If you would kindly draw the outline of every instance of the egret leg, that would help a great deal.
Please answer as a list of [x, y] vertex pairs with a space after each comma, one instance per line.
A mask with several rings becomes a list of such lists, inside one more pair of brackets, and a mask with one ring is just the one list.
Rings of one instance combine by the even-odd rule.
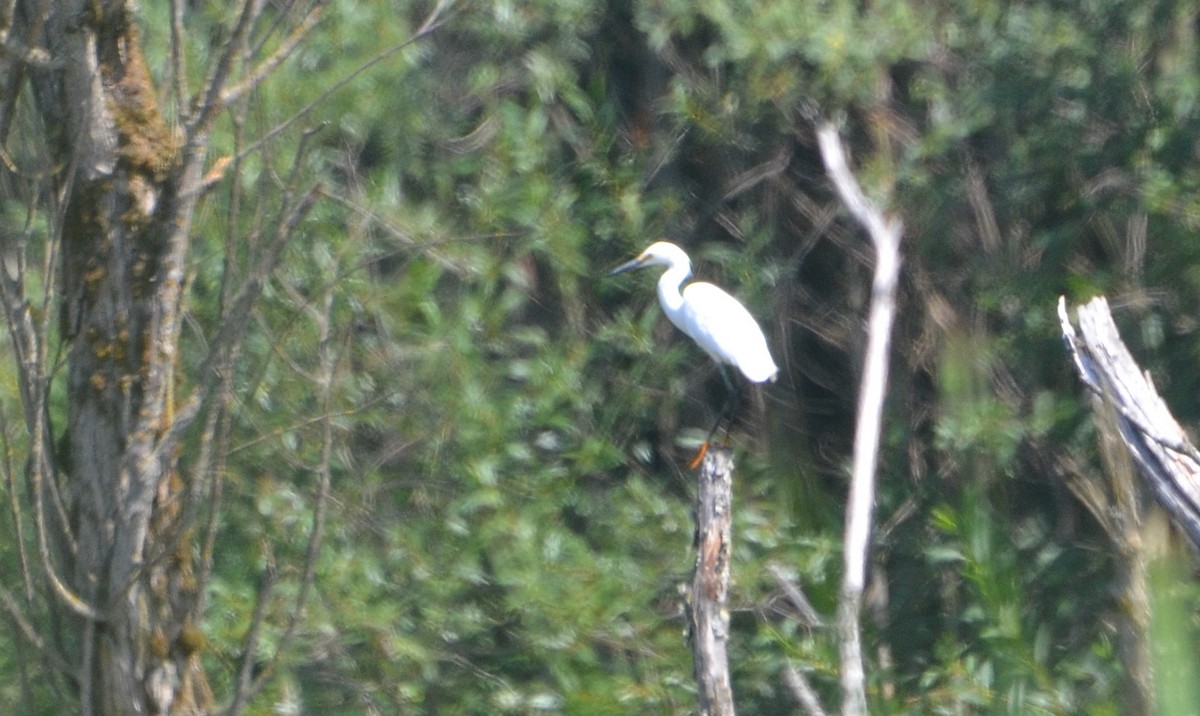
[[725, 364], [718, 363], [719, 371], [727, 389], [726, 399], [717, 418], [709, 432], [706, 441], [710, 442], [720, 426], [724, 423], [726, 428], [725, 437], [728, 442], [734, 410], [740, 402], [741, 392], [739, 383], [731, 377]]
[[[718, 368], [727, 389], [726, 398], [716, 420], [713, 424], [701, 446], [689, 464], [689, 469], [695, 469], [706, 455], [713, 437], [722, 424], [726, 422], [740, 398], [740, 391], [737, 381], [731, 378], [724, 363], [718, 363]], [[728, 439], [729, 423], [726, 427], [726, 439]]]

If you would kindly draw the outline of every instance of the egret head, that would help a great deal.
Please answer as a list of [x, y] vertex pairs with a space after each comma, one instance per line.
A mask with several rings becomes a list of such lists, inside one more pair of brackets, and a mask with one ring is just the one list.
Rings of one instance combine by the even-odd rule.
[[672, 268], [683, 267], [690, 273], [690, 260], [685, 252], [675, 244], [665, 241], [659, 241], [646, 248], [638, 257], [614, 269], [609, 275], [619, 274], [634, 268], [657, 265], [664, 265]]

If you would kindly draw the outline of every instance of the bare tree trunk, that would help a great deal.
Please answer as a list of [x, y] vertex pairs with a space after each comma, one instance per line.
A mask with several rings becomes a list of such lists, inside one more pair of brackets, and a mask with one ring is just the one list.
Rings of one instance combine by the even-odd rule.
[[[292, 174], [280, 192], [274, 233], [240, 260], [227, 255], [220, 310], [183, 398], [177, 398], [175, 375], [192, 218], [200, 197], [246, 156], [222, 157], [205, 173], [211, 125], [227, 107], [245, 109], [256, 87], [286, 61], [317, 22], [328, 0], [282, 6], [258, 0], [239, 0], [218, 46], [209, 49], [204, 84], [191, 93], [183, 44], [186, 2], [171, 0], [169, 77], [179, 126], [164, 122], [145, 62], [130, 0], [8, 0], [0, 4], [0, 204], [25, 205], [29, 216], [52, 218], [44, 245], [34, 245], [32, 229], [7, 224], [12, 212], [0, 212], [0, 303], [18, 373], [29, 452], [26, 468], [29, 515], [13, 500], [14, 523], [31, 523], [37, 544], [28, 546], [16, 530], [23, 594], [15, 595], [0, 583], [0, 606], [50, 672], [64, 675], [86, 715], [210, 713], [214, 701], [201, 667], [203, 592], [210, 575], [218, 509], [211, 505], [198, 560], [192, 525], [210, 497], [218, 494], [223, 445], [227, 445], [233, 368], [259, 297], [283, 257], [283, 249], [323, 192], [299, 180], [308, 133], [301, 137]], [[263, 669], [255, 647], [276, 576], [269, 569], [249, 631], [229, 712], [238, 713], [262, 690], [298, 627], [314, 581], [330, 481], [332, 428], [327, 424], [306, 558], [290, 618]], [[371, 58], [266, 134], [273, 137], [298, 121], [334, 90], [437, 28], [448, 3], [438, 2], [411, 38]], [[313, 317], [322, 332], [320, 393], [329, 404], [334, 369], [342, 353], [329, 322], [331, 299]], [[66, 425], [51, 426], [50, 387], [59, 371], [50, 317], [55, 307], [66, 366]], [[206, 406], [195, 459], [185, 478], [178, 466], [180, 439]], [[24, 141], [18, 164], [4, 145], [13, 127], [44, 135], [43, 141]], [[0, 460], [10, 494], [16, 494], [6, 442]], [[38, 128], [21, 114], [32, 94]], [[26, 273], [28, 257], [44, 258], [40, 269]], [[232, 232], [226, 246], [246, 248]], [[272, 30], [250, 41], [264, 21]]]
[[727, 653], [729, 631], [728, 596], [730, 577], [732, 502], [732, 477], [734, 466], [730, 450], [712, 447], [706, 454], [699, 471], [696, 517], [696, 565], [688, 606], [689, 623], [701, 714], [705, 716], [733, 716], [734, 711]]
[[195, 198], [180, 191], [185, 179], [178, 137], [161, 117], [129, 5], [121, 1], [59, 0], [53, 3], [17, 1], [13, 26], [22, 37], [43, 42], [52, 61], [28, 68], [35, 104], [56, 166], [61, 245], [60, 333], [67, 355], [67, 425], [59, 451], [32, 465], [36, 481], [47, 489], [62, 475], [68, 520], [54, 522], [49, 535], [61, 560], [59, 595], [74, 614], [80, 662], [76, 676], [84, 714], [150, 713], [195, 714], [207, 712], [212, 702], [197, 650], [202, 642], [191, 612], [197, 596], [190, 544], [180, 530], [181, 481], [176, 471], [178, 431], [171, 430], [175, 417], [173, 389], [188, 226]]
[[876, 251], [864, 370], [860, 389], [855, 435], [853, 464], [844, 539], [844, 572], [838, 607], [838, 624], [844, 716], [859, 716], [867, 713], [865, 669], [863, 665], [860, 618], [866, 584], [866, 572], [875, 495], [875, 485], [884, 398], [886, 394], [889, 349], [896, 308], [895, 294], [898, 286], [902, 225], [898, 219], [887, 217], [865, 196], [849, 168], [842, 143], [835, 127], [825, 121], [817, 127], [818, 141], [827, 172], [843, 202], [852, 215], [868, 232]]

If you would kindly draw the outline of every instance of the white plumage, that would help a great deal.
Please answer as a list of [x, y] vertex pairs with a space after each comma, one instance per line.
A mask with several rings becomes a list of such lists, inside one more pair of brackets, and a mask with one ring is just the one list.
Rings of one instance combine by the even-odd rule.
[[612, 275], [642, 266], [663, 265], [668, 267], [658, 280], [657, 291], [660, 303], [669, 320], [692, 339], [717, 363], [735, 365], [751, 382], [760, 383], [773, 380], [779, 371], [770, 354], [764, 334], [748, 310], [735, 298], [717, 286], [706, 282], [694, 282], [680, 288], [691, 274], [691, 261], [684, 251], [670, 242], [661, 241], [651, 245], [636, 258], [614, 270]]

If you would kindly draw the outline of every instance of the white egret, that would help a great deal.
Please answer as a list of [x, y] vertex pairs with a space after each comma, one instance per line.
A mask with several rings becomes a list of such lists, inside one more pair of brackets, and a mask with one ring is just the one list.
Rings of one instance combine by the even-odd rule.
[[727, 415], [739, 390], [726, 372], [725, 364], [734, 365], [750, 382], [761, 383], [774, 380], [778, 373], [778, 368], [771, 356], [763, 332], [749, 311], [735, 298], [717, 286], [706, 282], [694, 282], [683, 285], [692, 273], [690, 259], [682, 249], [670, 242], [659, 241], [646, 248], [638, 257], [614, 269], [610, 276], [636, 268], [657, 265], [667, 267], [656, 285], [661, 306], [671, 323], [695, 341], [717, 364], [729, 392], [727, 399], [701, 450], [701, 456], [713, 434]]

